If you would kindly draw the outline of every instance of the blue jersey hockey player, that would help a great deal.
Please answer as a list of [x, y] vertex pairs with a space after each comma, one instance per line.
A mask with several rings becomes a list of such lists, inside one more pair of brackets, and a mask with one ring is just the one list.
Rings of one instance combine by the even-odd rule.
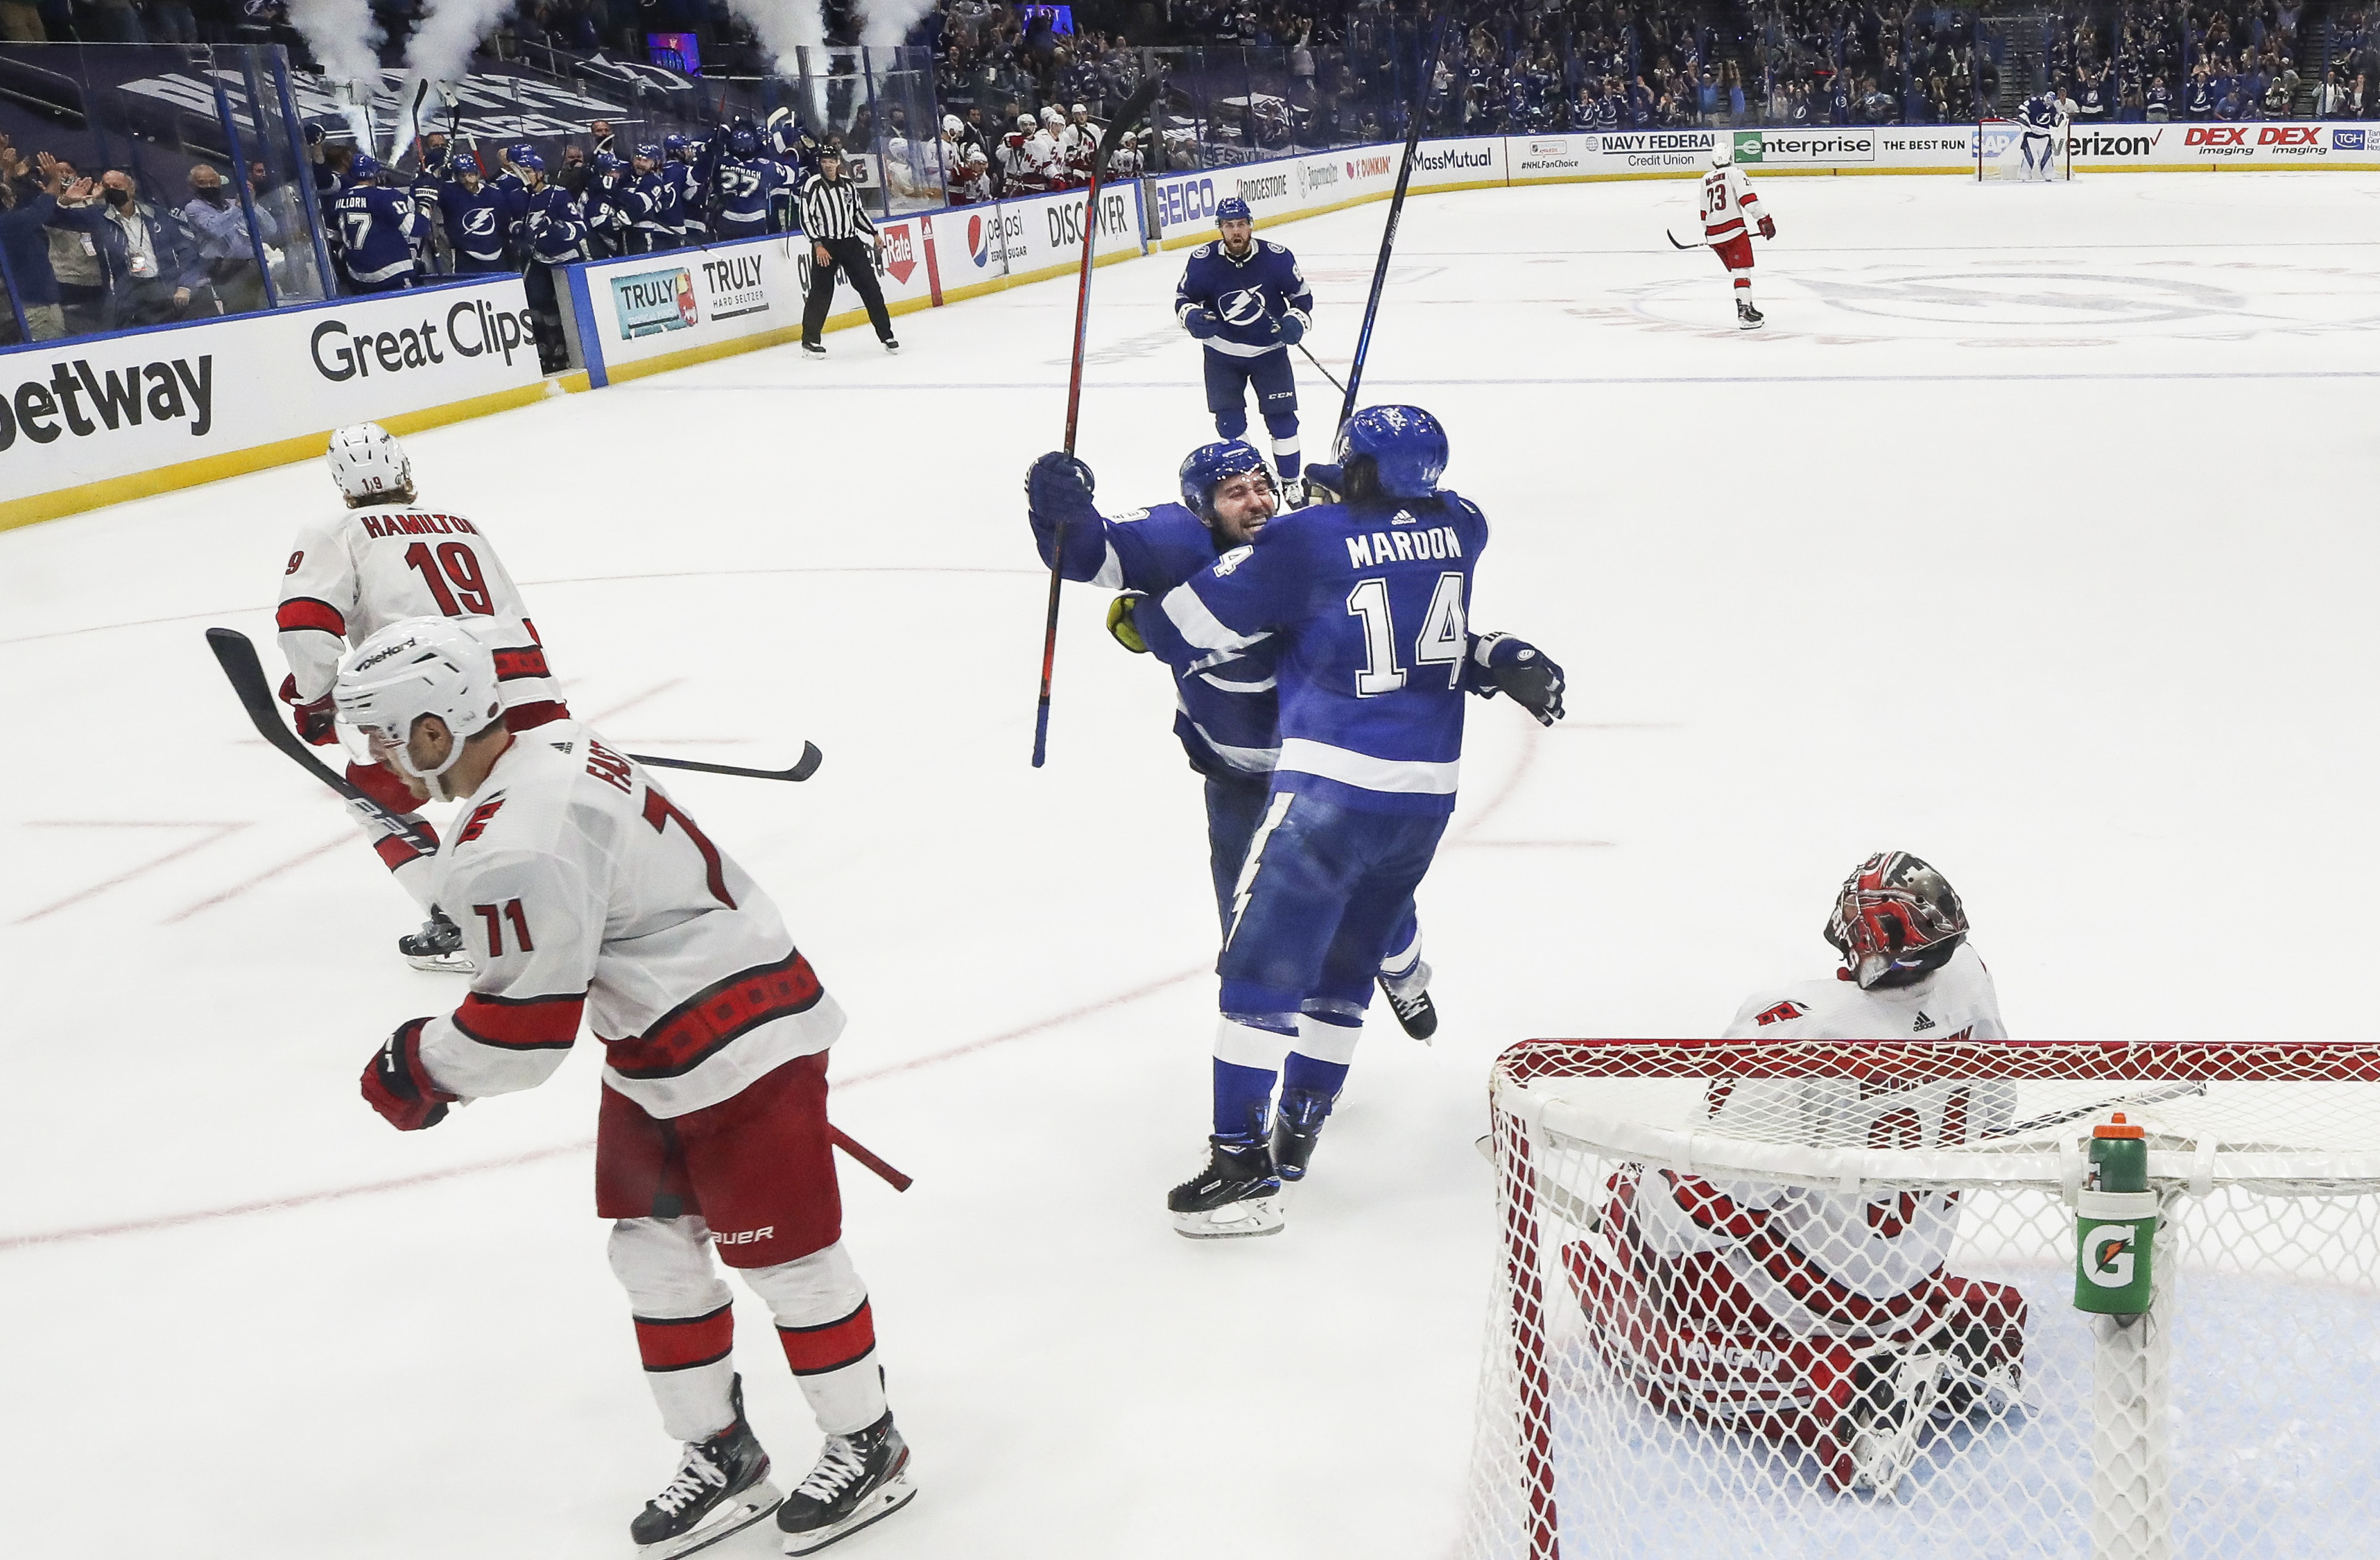
[[763, 152], [758, 131], [748, 127], [730, 130], [723, 154], [717, 159], [709, 182], [710, 223], [713, 238], [719, 242], [765, 235], [778, 229], [772, 219], [778, 206], [778, 197], [788, 182], [782, 165]]
[[[1244, 441], [1202, 445], [1179, 468], [1179, 500], [1104, 518], [1094, 506], [1094, 479], [1086, 464], [1059, 451], [1042, 456], [1028, 471], [1029, 520], [1045, 567], [1063, 539], [1063, 578], [1123, 591], [1110, 615], [1111, 630], [1127, 649], [1146, 653], [1129, 615], [1140, 599], [1166, 592], [1214, 564], [1219, 555], [1252, 542], [1275, 515], [1272, 478], [1260, 455]], [[1222, 928], [1229, 931], [1234, 895], [1251, 837], [1267, 809], [1279, 744], [1275, 664], [1281, 641], [1269, 636], [1233, 653], [1205, 657], [1177, 671], [1175, 733], [1205, 784], [1212, 880]], [[1415, 1038], [1427, 1040], [1437, 1025], [1416, 926], [1410, 909], [1387, 938], [1378, 977], [1402, 1024]]]
[[664, 170], [663, 148], [658, 143], [642, 143], [636, 148], [632, 163], [634, 197], [630, 252], [654, 252], [671, 249], [679, 242], [678, 189]]
[[708, 241], [709, 236], [704, 205], [705, 189], [697, 163], [698, 151], [694, 142], [684, 134], [673, 133], [665, 137], [662, 144], [666, 160], [661, 172], [672, 189], [677, 221], [676, 243], [699, 245]]
[[[1562, 714], [1562, 673], [1537, 649], [1504, 634], [1474, 635], [1467, 623], [1471, 579], [1488, 535], [1479, 508], [1437, 483], [1448, 459], [1445, 435], [1434, 418], [1414, 407], [1366, 408], [1339, 432], [1339, 470], [1318, 469], [1318, 485], [1343, 497], [1281, 518], [1161, 598], [1141, 603], [1130, 616], [1149, 649], [1177, 669], [1279, 638], [1280, 745], [1266, 812], [1248, 848], [1221, 954], [1210, 1164], [1167, 1199], [1177, 1232], [1196, 1237], [1265, 1235], [1281, 1228], [1281, 1181], [1301, 1178], [1349, 1068], [1381, 949], [1412, 904], [1454, 804], [1466, 695], [1505, 692], [1548, 725]], [[1281, 1098], [1270, 1135], [1265, 1126], [1277, 1078]]]
[[426, 228], [408, 190], [383, 189], [377, 183], [382, 168], [375, 158], [358, 153], [349, 165], [350, 183], [329, 202], [346, 274], [357, 292], [379, 292], [408, 287], [417, 281], [416, 239], [426, 236]]
[[513, 201], [501, 188], [482, 178], [478, 163], [468, 156], [453, 160], [454, 177], [439, 186], [435, 199], [458, 274], [498, 273], [513, 269], [508, 240], [513, 216]]
[[1254, 239], [1252, 213], [1246, 201], [1233, 195], [1217, 204], [1220, 240], [1193, 249], [1177, 289], [1176, 317], [1189, 335], [1202, 343], [1208, 406], [1222, 440], [1237, 439], [1247, 430], [1246, 391], [1253, 382], [1286, 498], [1293, 508], [1304, 501], [1295, 385], [1288, 349], [1302, 340], [1311, 324], [1312, 295], [1293, 253], [1279, 244]]
[[2044, 92], [2026, 99], [2018, 109], [2024, 179], [2055, 179], [2059, 141], [2063, 128], [2060, 102], [2055, 92]]

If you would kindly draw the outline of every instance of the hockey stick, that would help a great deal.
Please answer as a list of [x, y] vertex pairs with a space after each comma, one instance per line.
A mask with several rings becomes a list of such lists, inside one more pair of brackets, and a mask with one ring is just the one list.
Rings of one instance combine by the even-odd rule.
[[897, 1192], [905, 1192], [915, 1183], [912, 1177], [899, 1171], [839, 1128], [830, 1126], [829, 1132], [832, 1144], [881, 1178]]
[[[238, 631], [221, 628], [207, 630], [208, 644], [258, 730], [266, 741], [310, 771], [363, 813], [404, 835], [417, 848], [432, 855], [438, 848], [435, 837], [408, 823], [355, 786], [344, 774], [322, 762], [298, 735], [281, 720], [254, 645]], [[626, 755], [632, 761], [652, 766], [772, 781], [801, 782], [810, 777], [822, 762], [822, 752], [808, 740], [796, 763], [783, 770], [765, 770], [633, 753]]]
[[[1164, 78], [1154, 76], [1133, 93], [1103, 133], [1094, 156], [1087, 198], [1063, 445], [1069, 457], [1075, 451], [1085, 366], [1087, 318], [1099, 218], [1098, 202], [1105, 167], [1123, 135], [1154, 102]], [[1045, 763], [1062, 584], [1065, 522], [1062, 517], [1053, 542], [1045, 628], [1045, 638], [1031, 765], [1038, 768]]]
[[423, 855], [435, 856], [439, 848], [437, 838], [425, 828], [391, 810], [358, 788], [342, 774], [322, 762], [298, 734], [282, 721], [254, 647], [243, 633], [216, 627], [206, 631], [207, 642], [260, 735], [266, 742], [292, 759], [345, 798], [358, 812], [399, 835]]
[[1387, 273], [1422, 134], [1424, 116], [1448, 24], [1443, 15], [1433, 32], [1430, 49], [1409, 109], [1409, 127], [1359, 335], [1346, 384], [1342, 388], [1342, 404], [1338, 424], [1342, 428], [1355, 409], [1360, 381], [1367, 356]]
[[1350, 394], [1346, 385], [1342, 384], [1305, 346], [1301, 340], [1297, 345], [1301, 353], [1305, 356], [1318, 372], [1344, 395]]
[[1664, 228], [1665, 236], [1675, 248], [1681, 250], [1690, 250], [1706, 247], [1700, 244], [1689, 244], [1680, 240], [1672, 231]]
[[805, 781], [814, 774], [822, 761], [822, 753], [814, 743], [806, 741], [800, 758], [791, 767], [782, 770], [766, 770], [631, 753], [625, 756], [638, 762], [651, 766], [765, 780], [794, 782]]

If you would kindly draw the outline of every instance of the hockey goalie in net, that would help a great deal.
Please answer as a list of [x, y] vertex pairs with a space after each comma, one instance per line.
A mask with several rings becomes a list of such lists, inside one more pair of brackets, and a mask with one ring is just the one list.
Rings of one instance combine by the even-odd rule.
[[[1598, 1241], [1572, 1240], [1561, 1257], [1597, 1352], [1655, 1409], [1800, 1446], [1836, 1490], [1890, 1494], [1933, 1430], [1979, 1412], [1998, 1418], [2014, 1408], [2020, 1393], [2027, 1307], [2013, 1286], [1952, 1274], [1945, 1266], [1959, 1225], [1957, 1189], [1867, 1189], [1857, 1195], [1702, 1176], [1647, 1164], [1624, 1166], [1607, 1180]], [[1827, 932], [1846, 964], [1836, 978], [1760, 993], [1742, 1006], [1727, 1036], [1782, 1041], [2005, 1039], [1989, 973], [1969, 945], [1963, 908], [1940, 873], [1905, 852], [1871, 857], [1843, 884]], [[2015, 1088], [2007, 1082], [1876, 1078], [1714, 1079], [1703, 1107], [1711, 1132], [1742, 1139], [1840, 1148], [1936, 1148], [1989, 1136], [2011, 1121]]]

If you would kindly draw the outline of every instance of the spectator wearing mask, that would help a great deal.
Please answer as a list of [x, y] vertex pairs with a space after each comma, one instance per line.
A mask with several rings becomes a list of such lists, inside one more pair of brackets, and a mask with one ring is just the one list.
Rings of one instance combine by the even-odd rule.
[[102, 329], [115, 329], [164, 323], [179, 317], [204, 278], [181, 222], [138, 197], [137, 185], [128, 172], [111, 168], [100, 180], [101, 204], [60, 208], [53, 223], [81, 231], [91, 239], [103, 281]]
[[204, 284], [194, 292], [196, 312], [236, 313], [260, 310], [267, 306], [261, 274], [257, 264], [255, 238], [277, 247], [283, 240], [268, 211], [259, 205], [253, 238], [247, 213], [220, 173], [209, 164], [200, 163], [191, 168], [188, 177], [192, 194], [181, 213], [192, 235], [197, 261], [205, 276]]
[[58, 211], [59, 195], [69, 192], [88, 199], [92, 188], [86, 180], [70, 187], [64, 182], [63, 165], [46, 152], [38, 155], [39, 186], [30, 197], [21, 194], [18, 180], [0, 179], [0, 258], [5, 258], [7, 281], [18, 310], [22, 314], [27, 340], [39, 341], [58, 339], [67, 334], [56, 280], [51, 265], [50, 236], [45, 227]]

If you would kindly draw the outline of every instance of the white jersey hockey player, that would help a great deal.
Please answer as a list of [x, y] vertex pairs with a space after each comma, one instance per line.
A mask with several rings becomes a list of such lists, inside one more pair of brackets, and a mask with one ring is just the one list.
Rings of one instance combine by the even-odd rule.
[[[396, 440], [374, 422], [339, 429], [330, 438], [326, 462], [346, 507], [303, 525], [281, 577], [277, 640], [291, 671], [280, 688], [301, 736], [317, 745], [333, 743], [332, 686], [342, 652], [394, 621], [427, 615], [473, 619], [492, 644], [511, 727], [524, 731], [569, 715], [523, 600], [487, 536], [465, 516], [419, 505], [410, 461]], [[451, 921], [437, 912], [428, 862], [405, 836], [367, 822], [376, 852], [431, 920], [419, 933], [400, 940], [401, 950], [420, 969], [468, 969]], [[347, 778], [397, 814], [411, 814], [417, 801], [403, 785], [378, 764], [349, 764]]]
[[[1572, 1243], [1564, 1261], [1608, 1357], [1657, 1407], [1795, 1442], [1811, 1452], [1835, 1488], [1888, 1493], [1908, 1470], [1934, 1419], [2008, 1411], [2018, 1398], [2027, 1306], [2013, 1286], [1952, 1275], [1945, 1267], [1959, 1223], [1956, 1191], [1852, 1194], [1649, 1168], [1615, 1180], [1604, 1224], [1609, 1248]], [[1846, 963], [1837, 977], [1758, 993], [1740, 1008], [1726, 1038], [1819, 1042], [1811, 1076], [1718, 1079], [1703, 1107], [1713, 1130], [1738, 1139], [1841, 1148], [1953, 1146], [1998, 1134], [2012, 1122], [2014, 1085], [1947, 1077], [1921, 1080], [1825, 1065], [1825, 1042], [1913, 1041], [1946, 1043], [2006, 1039], [1990, 976], [1971, 946], [1962, 906], [1939, 872], [1905, 852], [1871, 857], [1843, 884], [1827, 932]]]
[[[827, 1053], [844, 1023], [764, 891], [638, 766], [574, 720], [511, 731], [492, 654], [463, 623], [431, 616], [390, 624], [343, 661], [334, 690], [337, 721], [407, 780], [470, 810], [439, 847], [440, 879], [479, 965], [468, 994], [452, 1013], [403, 1023], [364, 1070], [364, 1098], [400, 1131], [434, 1127], [454, 1103], [534, 1088], [554, 1073], [585, 1025], [605, 1051], [596, 1149], [596, 1214], [613, 1221], [610, 1262], [630, 1298], [640, 1355], [667, 1432], [685, 1444], [678, 1473], [633, 1521], [630, 1535], [654, 1557], [685, 1554], [776, 1510], [787, 1554], [807, 1554], [886, 1515], [911, 1498], [907, 1452], [887, 1405], [868, 1293], [841, 1242], [841, 1211], [827, 1112]], [[732, 1294], [712, 1264], [712, 1252], [770, 1306], [786, 1359], [827, 1440], [819, 1465], [780, 1505], [765, 1453], [746, 1421], [732, 1352]]]
[[1053, 139], [1040, 130], [1030, 115], [1020, 115], [1017, 129], [1005, 139], [1003, 177], [1006, 192], [1047, 191], [1058, 188], [1060, 174], [1059, 155]]
[[1704, 242], [1711, 248], [1729, 273], [1740, 330], [1759, 329], [1765, 319], [1753, 301], [1751, 274], [1754, 260], [1748, 223], [1765, 238], [1775, 238], [1776, 225], [1741, 170], [1734, 164], [1730, 140], [1723, 131], [1714, 142], [1700, 189], [1699, 216]]

